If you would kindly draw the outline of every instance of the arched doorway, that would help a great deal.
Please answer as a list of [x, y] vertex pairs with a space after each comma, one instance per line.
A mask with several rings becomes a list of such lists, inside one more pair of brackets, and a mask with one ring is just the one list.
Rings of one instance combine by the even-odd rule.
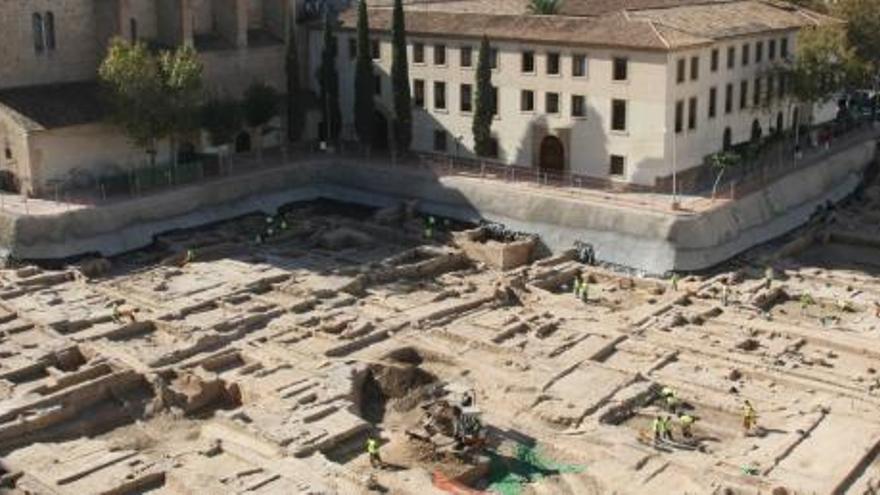
[[732, 132], [730, 127], [726, 127], [723, 134], [723, 145], [722, 147], [723, 151], [729, 151], [732, 147]]
[[759, 122], [756, 118], [752, 123], [751, 134], [751, 142], [759, 142], [762, 136], [763, 132]]
[[388, 151], [389, 147], [389, 124], [387, 119], [382, 112], [376, 111], [374, 114], [374, 120], [372, 141], [371, 146], [373, 151]]
[[784, 129], [784, 117], [782, 112], [779, 112], [777, 116], [776, 123], [776, 133], [777, 135], [781, 135], [783, 133]]
[[235, 153], [242, 153], [251, 151], [252, 148], [251, 143], [251, 137], [248, 132], [242, 131], [236, 136], [235, 141]]
[[562, 173], [565, 169], [565, 163], [564, 148], [560, 139], [555, 136], [546, 136], [541, 142], [540, 149], [539, 166], [542, 171], [554, 173]]

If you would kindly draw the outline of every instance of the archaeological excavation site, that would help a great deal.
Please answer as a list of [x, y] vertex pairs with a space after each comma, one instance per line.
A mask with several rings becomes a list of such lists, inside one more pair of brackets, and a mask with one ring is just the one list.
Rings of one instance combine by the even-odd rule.
[[199, 229], [164, 233], [148, 248], [107, 259], [95, 257], [36, 264], [19, 259], [0, 272], [0, 493], [13, 495], [246, 494], [784, 494], [877, 493], [880, 483], [880, 188], [873, 185], [841, 204], [818, 208], [809, 225], [705, 272], [653, 278], [618, 267], [594, 264], [589, 245], [552, 254], [540, 239], [493, 224], [470, 225], [420, 213], [417, 203], [377, 210], [326, 201], [290, 204], [272, 215], [254, 214]]

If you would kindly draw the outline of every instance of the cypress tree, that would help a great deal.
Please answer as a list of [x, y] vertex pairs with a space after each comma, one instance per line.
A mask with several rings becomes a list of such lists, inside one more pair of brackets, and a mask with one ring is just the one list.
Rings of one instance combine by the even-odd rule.
[[485, 35], [481, 42], [476, 73], [476, 94], [475, 109], [473, 117], [472, 129], [474, 140], [474, 150], [477, 155], [483, 157], [488, 156], [491, 151], [491, 127], [494, 111], [493, 90], [491, 82], [490, 47], [488, 39]]
[[406, 42], [404, 13], [401, 0], [395, 0], [393, 9], [392, 30], [392, 64], [391, 73], [394, 104], [394, 133], [396, 149], [403, 154], [408, 151], [412, 140], [412, 119], [411, 96], [408, 67], [407, 46]]
[[322, 62], [319, 68], [319, 79], [321, 88], [320, 99], [324, 120], [325, 132], [328, 132], [327, 139], [328, 143], [335, 143], [338, 139], [341, 129], [341, 113], [339, 103], [339, 84], [336, 63], [337, 41], [333, 31], [333, 20], [329, 12], [325, 14], [323, 37], [323, 49], [321, 57]]
[[358, 7], [357, 42], [357, 58], [356, 62], [354, 110], [355, 124], [357, 135], [362, 145], [368, 149], [372, 145], [375, 105], [374, 99], [373, 64], [371, 58], [367, 8], [366, 0], [361, 0]]
[[293, 19], [291, 15], [288, 19], [289, 24], [288, 29], [288, 42], [286, 58], [287, 96], [287, 104], [288, 138], [289, 142], [294, 142], [298, 141], [302, 133], [304, 126], [304, 118], [305, 110], [303, 106], [299, 74], [298, 50]]

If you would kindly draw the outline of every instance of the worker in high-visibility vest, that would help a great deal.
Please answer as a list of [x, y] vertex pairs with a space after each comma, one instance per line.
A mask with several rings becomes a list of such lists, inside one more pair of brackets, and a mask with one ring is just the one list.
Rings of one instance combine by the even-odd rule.
[[749, 400], [745, 400], [743, 407], [743, 427], [747, 435], [752, 428], [756, 426], [757, 415], [756, 411], [752, 405]]
[[664, 399], [665, 404], [667, 408], [671, 413], [675, 414], [679, 404], [679, 401], [675, 392], [672, 388], [668, 387], [664, 387], [661, 392], [661, 395]]
[[381, 458], [379, 451], [379, 444], [378, 440], [374, 437], [369, 437], [366, 444], [366, 449], [369, 456], [371, 466], [374, 468], [383, 468], [384, 464]]
[[696, 419], [692, 416], [686, 413], [679, 415], [678, 420], [683, 438], [692, 438], [692, 427]]

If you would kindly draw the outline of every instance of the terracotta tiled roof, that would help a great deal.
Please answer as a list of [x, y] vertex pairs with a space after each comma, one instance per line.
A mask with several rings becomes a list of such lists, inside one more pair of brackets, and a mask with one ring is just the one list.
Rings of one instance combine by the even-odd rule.
[[102, 100], [98, 83], [93, 81], [22, 87], [0, 90], [0, 111], [5, 106], [17, 114], [17, 120], [26, 130], [39, 130], [59, 128], [96, 122], [101, 120], [105, 115], [105, 107]]
[[[587, 45], [662, 50], [667, 48], [665, 41], [652, 26], [650, 22], [629, 20], [623, 13], [611, 14], [594, 19], [559, 16], [501, 15], [431, 11], [433, 12], [412, 12], [406, 19], [408, 34], [421, 35], [478, 38], [485, 35], [494, 40], [532, 40], [550, 43]], [[391, 9], [382, 8], [369, 10], [370, 29], [387, 32], [391, 26]], [[356, 13], [352, 8], [341, 14], [340, 19], [344, 28], [354, 29], [356, 25]], [[705, 41], [689, 36], [688, 41], [693, 42]]]
[[714, 5], [738, 1], [736, 0], [562, 0], [557, 13], [561, 15], [584, 16], [599, 16], [622, 10], [635, 11], [649, 9], [664, 8], [697, 5]]
[[[756, 33], [790, 29], [839, 21], [832, 18], [774, 0], [563, 0], [556, 15], [529, 15], [526, 10], [527, 0], [410, 0], [404, 3], [407, 11], [407, 31], [412, 34], [445, 37], [481, 37], [485, 35], [494, 40], [518, 40], [551, 43], [653, 50], [666, 50], [706, 44], [718, 39]], [[372, 30], [389, 31], [391, 24], [390, 0], [374, 0], [370, 5], [370, 24]], [[356, 8], [350, 8], [340, 15], [343, 28], [355, 29], [356, 24]]]
[[741, 0], [699, 5], [693, 5], [642, 10], [629, 13], [631, 18], [651, 21], [658, 25], [686, 32], [698, 36], [718, 39], [762, 32], [793, 29], [836, 21], [826, 16], [780, 3], [774, 4], [760, 0]]

